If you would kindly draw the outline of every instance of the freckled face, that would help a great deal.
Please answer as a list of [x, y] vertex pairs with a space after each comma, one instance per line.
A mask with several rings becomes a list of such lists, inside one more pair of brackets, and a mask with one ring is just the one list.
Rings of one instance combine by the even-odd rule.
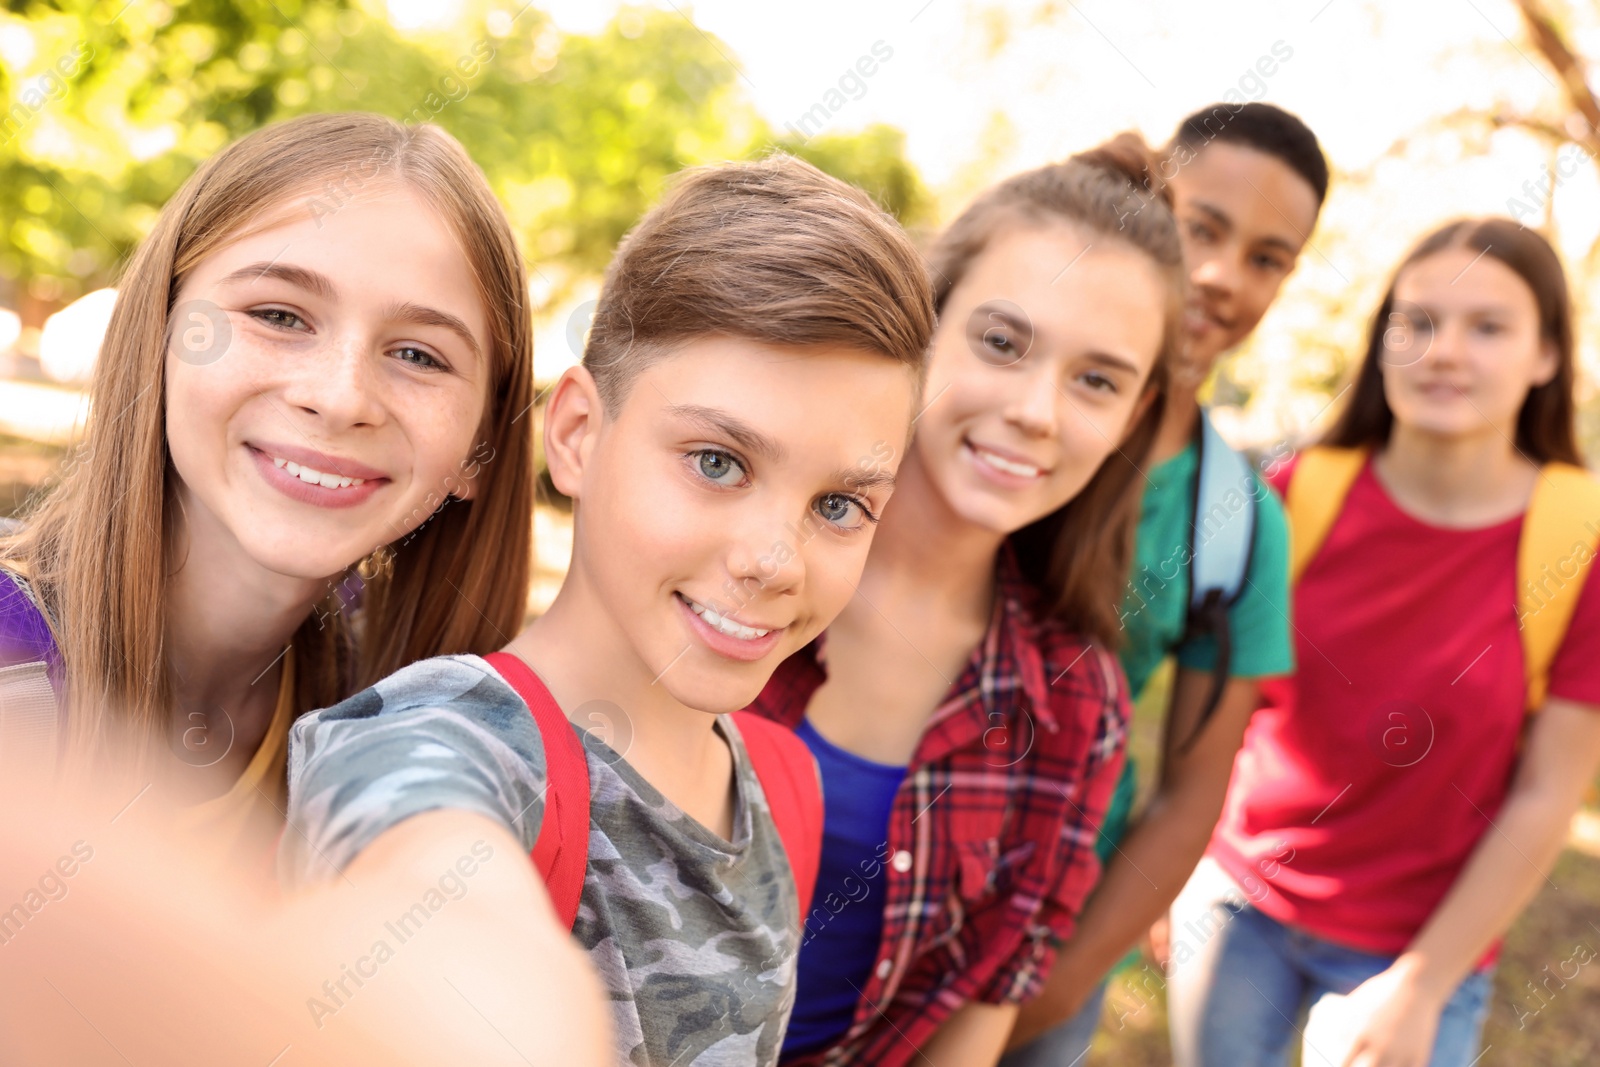
[[472, 493], [461, 476], [485, 412], [490, 363], [487, 318], [468, 261], [446, 223], [414, 193], [398, 186], [367, 193], [315, 219], [287, 201], [281, 221], [243, 237], [207, 257], [186, 275], [176, 299], [166, 366], [166, 432], [190, 536], [215, 534], [236, 547], [246, 561], [272, 572], [306, 578], [329, 577], [419, 525], [446, 492]]

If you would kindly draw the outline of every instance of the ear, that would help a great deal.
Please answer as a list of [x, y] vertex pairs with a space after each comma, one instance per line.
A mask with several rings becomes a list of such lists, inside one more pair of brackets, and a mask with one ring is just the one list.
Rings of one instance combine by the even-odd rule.
[[604, 422], [604, 408], [592, 375], [583, 366], [575, 366], [564, 372], [554, 388], [546, 409], [544, 428], [545, 456], [553, 484], [562, 493], [575, 500], [581, 497], [584, 471], [589, 462], [597, 436]]
[[1559, 356], [1556, 346], [1553, 342], [1546, 339], [1541, 341], [1540, 354], [1536, 363], [1530, 387], [1537, 388], [1550, 383], [1556, 377], [1560, 364]]

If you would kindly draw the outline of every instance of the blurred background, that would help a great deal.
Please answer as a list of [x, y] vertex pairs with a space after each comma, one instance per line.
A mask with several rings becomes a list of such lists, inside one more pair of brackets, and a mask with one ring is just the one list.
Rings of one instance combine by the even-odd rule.
[[[0, 514], [11, 514], [51, 479], [89, 408], [81, 389], [95, 361], [121, 265], [180, 182], [221, 145], [270, 121], [306, 112], [359, 108], [444, 127], [466, 145], [506, 204], [531, 266], [538, 380], [546, 385], [578, 358], [602, 268], [616, 243], [680, 167], [787, 149], [868, 190], [915, 233], [929, 234], [990, 182], [1133, 128], [1159, 144], [1185, 114], [1216, 101], [1267, 100], [1300, 114], [1320, 137], [1335, 174], [1328, 202], [1296, 273], [1250, 343], [1222, 366], [1209, 390], [1225, 434], [1244, 447], [1319, 431], [1394, 264], [1417, 237], [1447, 217], [1505, 213], [1547, 235], [1565, 257], [1580, 312], [1582, 435], [1592, 463], [1600, 451], [1600, 322], [1585, 314], [1600, 287], [1600, 103], [1590, 85], [1600, 67], [1600, 8], [1573, 0], [1435, 0], [1398, 6], [1360, 0], [1126, 4], [1105, 0], [812, 0], [804, 5], [725, 0], [626, 5], [604, 0], [8, 0], [0, 17], [0, 467]], [[1600, 1063], [1600, 961], [1600, 908], [1600, 818], [1590, 809], [1574, 824], [1573, 846], [1517, 929], [1500, 972], [1483, 1065]], [[1120, 1064], [1168, 1063], [1159, 975], [1134, 969], [1114, 982], [1098, 1054]], [[555, 503], [540, 510], [537, 602], [554, 595], [571, 541], [564, 511]], [[1140, 746], [1154, 747], [1151, 723], [1141, 719]]]

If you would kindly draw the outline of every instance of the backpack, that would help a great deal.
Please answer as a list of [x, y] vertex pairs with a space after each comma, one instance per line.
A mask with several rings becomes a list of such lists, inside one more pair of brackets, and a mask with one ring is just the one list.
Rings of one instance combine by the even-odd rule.
[[[1231, 637], [1228, 612], [1237, 601], [1243, 589], [1254, 548], [1257, 523], [1253, 472], [1249, 463], [1220, 437], [1204, 408], [1200, 408], [1195, 435], [1197, 462], [1189, 551], [1189, 593], [1184, 642], [1205, 634], [1216, 638], [1217, 659], [1207, 700], [1184, 748], [1191, 747], [1218, 706], [1227, 681], [1231, 659]], [[1229, 505], [1229, 493], [1242, 496], [1246, 505], [1235, 513]], [[1210, 534], [1202, 533], [1209, 518], [1220, 513], [1222, 520]]]
[[[1544, 464], [1525, 515], [1519, 542], [1516, 577], [1518, 622], [1524, 651], [1527, 711], [1536, 711], [1545, 702], [1550, 668], [1565, 636], [1600, 542], [1600, 483], [1585, 469], [1564, 463]], [[1289, 483], [1286, 504], [1291, 530], [1291, 580], [1296, 583], [1324, 542], [1369, 454], [1367, 449], [1317, 447], [1303, 453]]]
[[[586, 872], [590, 827], [588, 767], [584, 747], [562, 710], [529, 666], [511, 653], [497, 652], [483, 657], [528, 705], [544, 742], [547, 770], [544, 819], [530, 855], [546, 885], [558, 915], [568, 929], [575, 923]], [[732, 715], [766, 797], [795, 878], [802, 926], [810, 905], [820, 862], [823, 822], [823, 804], [815, 762], [805, 744], [790, 730], [743, 710]]]

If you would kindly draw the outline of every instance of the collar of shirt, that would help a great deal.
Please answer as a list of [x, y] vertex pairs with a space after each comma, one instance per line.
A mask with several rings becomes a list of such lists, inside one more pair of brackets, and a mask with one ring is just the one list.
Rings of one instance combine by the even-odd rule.
[[[943, 701], [934, 711], [911, 762], [911, 768], [938, 760], [949, 753], [973, 744], [1004, 744], [1006, 731], [1017, 729], [1055, 731], [1060, 729], [1049, 695], [1050, 671], [1062, 672], [1071, 665], [1048, 663], [1045, 651], [1055, 645], [1044, 631], [1060, 627], [1040, 618], [1038, 594], [1022, 574], [1009, 541], [1003, 545], [996, 562], [996, 590], [990, 626]], [[765, 714], [792, 727], [800, 722], [815, 691], [826, 681], [825, 632], [778, 667], [760, 699]], [[1069, 641], [1079, 656], [1088, 647]]]

